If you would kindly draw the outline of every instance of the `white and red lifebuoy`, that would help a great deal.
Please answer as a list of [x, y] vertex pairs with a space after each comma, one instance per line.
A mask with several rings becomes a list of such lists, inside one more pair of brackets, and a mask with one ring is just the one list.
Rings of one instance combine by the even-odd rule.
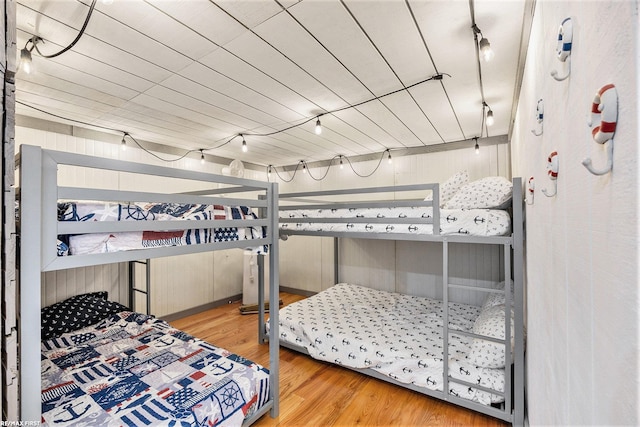
[[570, 56], [572, 47], [573, 30], [573, 26], [571, 18], [565, 18], [562, 22], [559, 28], [558, 35], [557, 45], [556, 50], [557, 57], [561, 62], [565, 62], [568, 57]]
[[528, 191], [532, 196], [534, 193], [535, 187], [534, 178], [533, 176], [529, 178], [528, 183]]
[[618, 99], [617, 92], [613, 84], [608, 84], [599, 89], [594, 98], [591, 109], [591, 120], [588, 126], [593, 126], [592, 133], [593, 138], [597, 143], [602, 144], [612, 139], [616, 131], [618, 110]]
[[557, 151], [553, 151], [548, 157], [547, 171], [548, 175], [551, 180], [556, 180], [558, 175], [558, 155]]

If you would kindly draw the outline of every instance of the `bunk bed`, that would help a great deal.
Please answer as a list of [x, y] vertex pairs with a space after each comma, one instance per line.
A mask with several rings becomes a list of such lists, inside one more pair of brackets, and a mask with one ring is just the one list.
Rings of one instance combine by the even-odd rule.
[[[77, 325], [45, 335], [42, 315], [41, 302], [42, 273], [71, 268], [236, 248], [269, 253], [270, 304], [278, 304], [277, 184], [265, 182], [42, 149], [22, 144], [19, 154], [20, 318], [20, 399], [21, 421], [54, 425], [68, 425], [83, 421], [106, 424], [131, 425], [221, 423], [228, 425], [249, 425], [268, 412], [275, 418], [279, 410], [279, 351], [277, 339], [270, 340], [268, 368], [193, 337], [152, 316], [133, 312], [108, 300], [101, 292], [77, 295], [52, 308], [54, 314], [64, 309], [72, 313], [87, 307], [94, 318], [78, 330]], [[189, 191], [176, 194], [63, 186], [59, 184], [60, 170], [88, 168], [125, 178], [159, 183], [168, 180], [191, 184]], [[199, 207], [187, 215], [148, 215], [142, 220], [127, 220], [123, 217], [98, 218], [94, 211], [77, 214], [87, 207], [76, 201], [89, 201], [101, 213], [132, 209], [138, 213], [150, 213], [141, 208], [164, 204], [182, 212], [188, 207]], [[259, 287], [259, 326], [265, 322], [264, 291]], [[91, 245], [74, 243], [75, 253], [64, 242], [77, 238], [91, 240]], [[277, 312], [270, 315], [270, 329], [277, 336]], [[125, 241], [125, 245], [113, 245], [114, 240]], [[231, 198], [228, 194], [240, 194], [245, 197]]]
[[[280, 235], [285, 240], [294, 235], [334, 237], [335, 286], [280, 310], [280, 345], [311, 355], [315, 358], [356, 370], [380, 379], [519, 425], [524, 424], [523, 220], [521, 178], [510, 181], [497, 177], [489, 177], [463, 185], [443, 201], [439, 184], [427, 184], [280, 194]], [[442, 245], [442, 301], [372, 289], [340, 282], [340, 238], [403, 240], [437, 242]], [[459, 283], [448, 273], [453, 262], [449, 248], [452, 243], [495, 245], [500, 248], [504, 282], [481, 286]], [[450, 300], [451, 289], [465, 289], [486, 296], [482, 307], [455, 303]], [[385, 200], [382, 193], [391, 193], [391, 200]]]

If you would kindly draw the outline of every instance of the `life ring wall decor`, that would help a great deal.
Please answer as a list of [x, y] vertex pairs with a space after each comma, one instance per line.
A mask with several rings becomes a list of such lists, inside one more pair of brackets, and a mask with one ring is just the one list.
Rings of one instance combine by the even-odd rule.
[[[526, 203], [530, 205], [533, 205], [534, 201], [535, 187], [534, 177], [532, 176], [531, 176], [528, 181], [528, 186], [526, 194]], [[528, 201], [530, 200], [531, 202]]]
[[553, 194], [545, 188], [541, 190], [545, 196], [550, 197], [554, 197], [557, 193], [557, 181], [559, 166], [558, 154], [557, 151], [553, 151], [548, 157], [547, 162], [547, 174], [550, 179], [554, 185]]
[[543, 134], [543, 130], [544, 108], [544, 104], [542, 99], [539, 99], [537, 103], [536, 110], [536, 121], [539, 126], [539, 131], [535, 129], [530, 130], [535, 136], [539, 136]]
[[594, 98], [591, 108], [591, 116], [588, 124], [592, 129], [592, 137], [595, 142], [601, 144], [607, 144], [607, 163], [603, 169], [595, 169], [592, 164], [592, 158], [584, 159], [582, 163], [593, 175], [603, 175], [611, 171], [613, 167], [613, 138], [616, 131], [618, 115], [618, 97], [616, 87], [612, 84], [607, 84], [599, 89]]
[[571, 55], [573, 35], [573, 24], [570, 17], [564, 19], [559, 27], [556, 51], [556, 56], [559, 61], [567, 64], [566, 68], [567, 68], [565, 76], [559, 76], [556, 70], [551, 71], [551, 75], [555, 80], [560, 81], [565, 80], [570, 75], [571, 67]]

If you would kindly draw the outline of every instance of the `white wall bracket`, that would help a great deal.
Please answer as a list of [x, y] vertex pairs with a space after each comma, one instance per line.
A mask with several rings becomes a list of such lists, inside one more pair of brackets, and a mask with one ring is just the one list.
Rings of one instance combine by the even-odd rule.
[[556, 52], [556, 55], [559, 61], [566, 64], [566, 74], [559, 76], [557, 70], [552, 70], [550, 74], [556, 81], [562, 81], [569, 77], [571, 70], [571, 54], [573, 34], [573, 26], [571, 18], [565, 18], [562, 22], [559, 28]]

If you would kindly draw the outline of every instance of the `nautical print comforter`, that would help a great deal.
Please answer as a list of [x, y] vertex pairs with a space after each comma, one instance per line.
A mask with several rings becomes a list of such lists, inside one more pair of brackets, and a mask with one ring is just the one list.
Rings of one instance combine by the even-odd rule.
[[[165, 246], [178, 246], [205, 243], [257, 239], [267, 236], [264, 227], [222, 227], [213, 229], [208, 228], [168, 231], [146, 231], [86, 234], [67, 236], [59, 236], [58, 255], [68, 255], [102, 253]], [[195, 204], [155, 203], [133, 203], [129, 204], [105, 202], [64, 202], [58, 204], [58, 221], [146, 221], [197, 220], [257, 219], [256, 215], [249, 207]], [[266, 247], [254, 248], [256, 252], [266, 252]]]
[[[314, 210], [280, 210], [280, 218], [291, 218], [300, 220], [293, 222], [282, 222], [279, 227], [283, 230], [349, 232], [382, 233], [433, 234], [433, 224], [426, 224], [427, 220], [433, 220], [433, 207], [391, 207], [387, 208], [320, 209]], [[508, 212], [502, 210], [480, 209], [440, 209], [440, 233], [444, 235], [449, 234], [461, 234], [477, 236], [497, 236], [509, 234], [511, 227], [511, 221]], [[351, 218], [364, 218], [389, 219], [383, 222], [350, 222]], [[344, 218], [345, 222], [313, 222], [313, 220], [323, 218]], [[415, 223], [394, 223], [394, 218], [415, 218]]]
[[[360, 286], [342, 283], [334, 286], [313, 296], [284, 307], [280, 311], [280, 339], [306, 349], [313, 358], [353, 368], [371, 368], [400, 382], [441, 391], [443, 387], [443, 357], [442, 302], [426, 298], [380, 291]], [[503, 369], [478, 368], [467, 362], [466, 358], [472, 343], [471, 337], [449, 333], [449, 376], [501, 392], [503, 392], [505, 378]], [[480, 312], [480, 307], [449, 303], [449, 330], [459, 330], [472, 332], [474, 322]], [[485, 404], [498, 403], [504, 399], [500, 396], [449, 381], [449, 394]]]
[[57, 426], [80, 425], [129, 426], [192, 426], [211, 425], [240, 426], [245, 418], [250, 416], [267, 402], [269, 394], [269, 377], [267, 369], [248, 360], [202, 341], [172, 327], [168, 323], [146, 315], [129, 312], [121, 312], [95, 325], [42, 342], [42, 419], [44, 425]]

